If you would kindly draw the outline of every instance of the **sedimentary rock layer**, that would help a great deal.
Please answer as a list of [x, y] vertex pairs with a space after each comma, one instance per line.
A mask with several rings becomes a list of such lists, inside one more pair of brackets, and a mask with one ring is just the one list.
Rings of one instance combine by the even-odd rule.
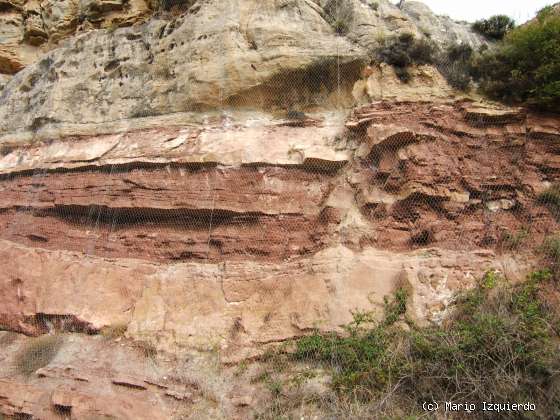
[[531, 231], [538, 241], [558, 227], [555, 216], [539, 203], [537, 195], [559, 180], [558, 140], [560, 136], [560, 125], [555, 117], [536, 117], [518, 109], [495, 109], [466, 102], [451, 104], [380, 102], [358, 110], [347, 125], [352, 130], [362, 133], [364, 140], [358, 152], [361, 162], [352, 180], [358, 190], [357, 199], [365, 215], [370, 219], [376, 233], [370, 238], [378, 246], [404, 248], [437, 244], [442, 247], [467, 249], [498, 246], [502, 235], [506, 232]]
[[0, 274], [0, 292], [5, 298], [0, 318], [3, 328], [32, 335], [55, 331], [77, 331], [94, 334], [109, 325], [125, 325], [128, 338], [147, 341], [161, 350], [175, 352], [212, 342], [218, 344], [225, 362], [257, 355], [263, 345], [298, 337], [314, 328], [333, 330], [350, 321], [353, 309], [382, 312], [383, 298], [401, 285], [410, 291], [410, 315], [420, 320], [441, 320], [455, 292], [470, 285], [488, 269], [498, 269], [513, 279], [522, 278], [534, 261], [530, 245], [513, 258], [501, 244], [502, 234], [524, 230], [531, 244], [537, 245], [557, 224], [554, 214], [537, 200], [539, 193], [558, 180], [558, 120], [518, 109], [494, 108], [463, 101], [446, 103], [378, 102], [357, 110], [344, 124], [338, 113], [293, 120], [279, 119], [238, 120], [228, 117], [204, 124], [191, 122], [162, 129], [147, 128], [108, 135], [86, 136], [11, 145], [1, 159], [0, 259], [11, 262]]
[[[162, 349], [175, 352], [183, 346], [203, 345], [210, 342], [221, 343], [225, 352], [235, 359], [251, 353], [259, 344], [289, 339], [313, 328], [335, 329], [351, 320], [351, 311], [359, 309], [382, 312], [383, 298], [399, 286], [410, 287], [414, 310], [410, 313], [419, 319], [441, 316], [455, 290], [468, 286], [485, 270], [495, 268], [517, 277], [522, 276], [524, 265], [509, 258], [497, 258], [492, 252], [458, 253], [442, 253], [436, 250], [405, 255], [370, 249], [358, 252], [339, 246], [321, 251], [310, 257], [275, 263], [251, 261], [226, 261], [218, 263], [187, 263], [163, 265], [132, 259], [106, 259], [73, 252], [43, 250], [0, 241], [0, 257], [6, 261], [20, 261], [26, 264], [9, 264], [0, 275], [0, 291], [4, 297], [0, 318], [2, 327], [31, 334], [45, 333], [45, 324], [52, 329], [71, 330], [79, 322], [91, 332], [109, 325], [128, 324], [128, 336], [150, 341]], [[48, 318], [56, 314], [67, 316], [67, 327]], [[36, 314], [41, 314], [43, 322], [37, 323]]]
[[180, 373], [165, 365], [155, 366], [153, 361], [129, 343], [116, 343], [99, 336], [65, 335], [58, 337], [58, 351], [50, 366], [39, 368], [33, 377], [26, 377], [12, 367], [16, 365], [15, 355], [25, 352], [30, 339], [21, 335], [9, 333], [0, 333], [0, 357], [3, 367], [0, 382], [0, 411], [3, 415], [16, 418], [31, 418], [52, 419], [68, 417], [83, 418], [124, 418], [147, 419], [169, 419], [183, 407], [192, 407], [201, 397], [201, 382], [179, 382]]
[[[145, 1], [100, 1], [44, 1], [40, 10], [31, 10], [32, 2], [7, 3], [9, 12], [0, 12], [0, 17], [14, 21], [13, 29], [4, 38], [0, 31], [0, 73], [18, 73], [1, 92], [0, 115], [10, 115], [9, 119], [0, 121], [0, 133], [14, 133], [24, 130], [34, 131], [48, 124], [96, 123], [218, 107], [225, 105], [287, 110], [297, 106], [307, 109], [352, 105], [352, 85], [360, 76], [360, 69], [385, 35], [407, 32], [422, 37], [433, 29], [439, 39], [446, 42], [461, 42], [477, 47], [484, 41], [466, 25], [449, 22], [426, 11], [413, 10], [409, 16], [387, 0], [372, 2], [348, 0], [343, 7], [348, 9], [348, 34], [339, 34], [333, 26], [332, 8], [326, 7], [326, 2], [264, 0], [181, 2], [178, 13], [159, 13], [144, 23], [123, 28], [152, 14]], [[59, 47], [51, 51], [38, 45], [48, 40]], [[76, 36], [56, 45], [56, 42], [77, 32]], [[154, 1], [159, 6], [171, 3]]]
[[2, 237], [31, 245], [52, 249], [66, 249], [113, 257], [132, 257], [160, 260], [261, 258], [277, 260], [317, 251], [329, 242], [329, 235], [340, 221], [337, 211], [325, 204], [338, 177], [337, 173], [349, 160], [348, 150], [337, 150], [328, 141], [340, 128], [341, 122], [315, 120], [312, 130], [290, 125], [288, 121], [278, 120], [261, 124], [200, 125], [184, 128], [136, 131], [115, 135], [68, 139], [59, 142], [12, 148], [0, 159], [2, 196], [0, 200]]

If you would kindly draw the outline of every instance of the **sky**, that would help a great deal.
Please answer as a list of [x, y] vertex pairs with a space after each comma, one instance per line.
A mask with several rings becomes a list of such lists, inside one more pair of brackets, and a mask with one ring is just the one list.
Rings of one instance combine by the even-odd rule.
[[[505, 14], [515, 19], [516, 23], [522, 23], [534, 17], [537, 11], [548, 5], [555, 4], [558, 0], [420, 0], [431, 8], [436, 14], [447, 15], [456, 20], [463, 20], [471, 22], [498, 14]], [[396, 0], [392, 0], [395, 4], [399, 2]]]

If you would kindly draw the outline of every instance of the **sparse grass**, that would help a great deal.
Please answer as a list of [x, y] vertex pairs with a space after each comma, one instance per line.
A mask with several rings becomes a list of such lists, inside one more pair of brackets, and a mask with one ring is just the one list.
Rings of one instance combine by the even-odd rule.
[[267, 382], [267, 387], [273, 396], [276, 397], [282, 394], [283, 386], [282, 382], [279, 380], [274, 380], [272, 379]]
[[506, 231], [502, 233], [500, 240], [501, 245], [504, 250], [516, 251], [520, 249], [520, 248], [526, 241], [530, 233], [525, 229], [520, 229], [519, 231], [515, 232]]
[[187, 371], [174, 373], [171, 377], [173, 379], [196, 390], [204, 398], [209, 401], [216, 402], [220, 401], [220, 395], [217, 389], [218, 388], [217, 384], [212, 381], [209, 376], [199, 372], [189, 370]]
[[246, 361], [241, 361], [237, 366], [234, 372], [234, 376], [238, 377], [241, 376], [246, 373], [248, 369], [248, 365]]
[[550, 236], [545, 239], [540, 249], [541, 252], [545, 258], [546, 262], [550, 265], [552, 270], [557, 278], [560, 273], [560, 236], [554, 235], [555, 236]]
[[387, 35], [385, 31], [383, 29], [379, 29], [376, 31], [375, 38], [376, 42], [379, 44], [383, 44], [385, 43], [387, 39]]
[[354, 18], [354, 11], [351, 3], [344, 0], [328, 0], [324, 7], [324, 10], [326, 14], [326, 19], [337, 34], [342, 35], [346, 35], [349, 31]]
[[349, 27], [348, 22], [342, 19], [336, 19], [332, 24], [332, 26], [334, 30], [337, 34], [343, 35], [349, 32]]
[[558, 220], [560, 220], [560, 184], [554, 184], [546, 190], [539, 194], [537, 201], [541, 204], [547, 207], [554, 217]]
[[138, 340], [133, 342], [132, 346], [140, 351], [140, 353], [146, 357], [147, 358], [155, 358], [157, 354], [157, 349], [155, 345], [147, 341]]
[[39, 369], [47, 365], [55, 358], [63, 343], [63, 337], [60, 335], [45, 335], [38, 337], [29, 339], [22, 347], [16, 355], [14, 363], [18, 372], [25, 375], [30, 375]]
[[[545, 270], [532, 273], [522, 285], [511, 285], [496, 272], [488, 272], [473, 289], [458, 296], [453, 314], [442, 326], [421, 327], [409, 322], [410, 332], [398, 327], [395, 323], [403, 314], [406, 307], [406, 295], [400, 290], [393, 300], [386, 305], [386, 315], [382, 321], [376, 322], [370, 317], [358, 314], [342, 335], [316, 333], [298, 340], [294, 360], [313, 362], [332, 370], [332, 386], [341, 402], [354, 400], [358, 404], [388, 408], [386, 404], [389, 400], [403, 404], [403, 413], [414, 413], [409, 407], [420, 407], [422, 401], [481, 402], [529, 401], [536, 404], [538, 413], [524, 413], [529, 416], [552, 418], [560, 414], [560, 361], [557, 355], [557, 343], [559, 338], [541, 297], [542, 290], [553, 285], [551, 271]], [[506, 418], [509, 413], [480, 413], [481, 417]], [[560, 257], [560, 240], [553, 252]]]
[[128, 328], [128, 324], [124, 323], [120, 323], [122, 324], [116, 324], [107, 326], [102, 328], [100, 332], [100, 334], [104, 337], [108, 339], [115, 339], [124, 336]]

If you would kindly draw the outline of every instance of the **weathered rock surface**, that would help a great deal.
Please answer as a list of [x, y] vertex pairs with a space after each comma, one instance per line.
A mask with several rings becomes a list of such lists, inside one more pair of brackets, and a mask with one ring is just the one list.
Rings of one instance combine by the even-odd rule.
[[[374, 307], [403, 280], [411, 284], [418, 319], [438, 318], [426, 308], [439, 305], [466, 283], [465, 271], [473, 273], [471, 280], [491, 266], [519, 277], [530, 264], [531, 255], [516, 260], [496, 255], [503, 233], [526, 229], [535, 244], [558, 225], [550, 212], [536, 201], [537, 194], [560, 177], [556, 148], [559, 121], [513, 109], [496, 109], [463, 101], [450, 103], [378, 102], [355, 111], [346, 124], [348, 132], [340, 132], [343, 121], [335, 116], [312, 119], [314, 126], [302, 127], [287, 120], [219, 121], [212, 124], [150, 129], [19, 146], [14, 145], [0, 161], [2, 173], [0, 215], [3, 261], [27, 261], [9, 266], [2, 274], [3, 296], [10, 296], [0, 318], [7, 328], [28, 333], [45, 332], [44, 317], [68, 316], [74, 328], [90, 331], [115, 323], [129, 323], [129, 335], [158, 343], [166, 350], [201, 343], [211, 334], [226, 347], [231, 345], [228, 331], [241, 324], [240, 346], [249, 350], [262, 343], [290, 339], [323, 322], [326, 330], [348, 322], [351, 309]], [[435, 257], [421, 257], [410, 249], [434, 247]], [[434, 275], [442, 281], [430, 281], [431, 293], [424, 290], [425, 279]], [[436, 292], [443, 281], [446, 293]], [[450, 251], [462, 249], [464, 258]]]
[[393, 67], [383, 63], [376, 65], [372, 65], [365, 68], [364, 73], [367, 76], [355, 82], [352, 93], [358, 103], [369, 103], [372, 101], [386, 100], [411, 101], [441, 101], [454, 95], [454, 91], [435, 67], [426, 65], [413, 67], [409, 70], [412, 79], [407, 83], [403, 83], [397, 76]]
[[[351, 0], [345, 3], [346, 31], [333, 24], [331, 2], [306, 0], [191, 1], [149, 18], [156, 1], [0, 1], [0, 261], [0, 329], [19, 333], [0, 333], [0, 414], [20, 418], [249, 418], [259, 387], [246, 378], [245, 383], [223, 366], [260, 357], [267, 347], [297, 338], [313, 330], [342, 331], [356, 309], [382, 314], [385, 298], [401, 286], [409, 291], [408, 315], [419, 323], [443, 321], [457, 292], [472, 285], [488, 270], [499, 270], [513, 281], [522, 279], [535, 263], [534, 247], [560, 226], [551, 211], [537, 201], [538, 194], [560, 180], [560, 123], [552, 116], [458, 100], [434, 67], [411, 68], [412, 82], [403, 85], [389, 66], [368, 64], [371, 52], [386, 36], [404, 32], [429, 33], [438, 42], [482, 43], [467, 26], [436, 16], [415, 2], [406, 2], [402, 11], [387, 1]], [[61, 334], [65, 342], [55, 358], [28, 376], [18, 370], [16, 360], [34, 335]], [[527, 243], [514, 253], [503, 246], [503, 238], [521, 231]], [[212, 370], [198, 362], [201, 355], [215, 359]], [[347, 115], [355, 102], [364, 105]]]
[[[5, 150], [0, 157], [0, 174], [24, 173], [38, 169], [51, 172], [85, 168], [95, 168], [142, 165], [181, 165], [192, 167], [214, 166], [265, 165], [315, 168], [328, 172], [336, 171], [350, 160], [351, 152], [343, 147], [331, 144], [333, 139], [343, 132], [345, 115], [338, 113], [316, 114], [311, 127], [305, 127], [304, 121], [273, 117], [261, 114], [246, 114], [220, 113], [198, 115], [197, 119], [193, 114], [179, 114], [167, 119], [163, 117], [138, 119], [133, 126], [131, 121], [124, 121], [117, 125], [76, 124], [69, 127], [56, 126], [40, 132], [35, 136], [15, 136], [15, 142], [10, 142], [11, 136], [3, 137]], [[106, 132], [111, 134], [91, 135]]]
[[256, 261], [226, 261], [216, 264], [202, 263], [188, 263], [161, 265], [129, 259], [109, 260], [66, 251], [47, 251], [1, 241], [0, 254], [5, 261], [26, 261], [26, 265], [10, 265], [0, 275], [1, 290], [4, 301], [0, 318], [3, 327], [31, 334], [44, 333], [52, 323], [39, 322], [36, 315], [41, 314], [41, 320], [55, 315], [66, 316], [68, 321], [58, 327], [62, 331], [71, 330], [76, 322], [87, 322], [94, 331], [110, 325], [129, 324], [127, 336], [151, 342], [162, 350], [177, 352], [181, 349], [217, 343], [222, 347], [225, 356], [238, 360], [253, 353], [260, 344], [286, 340], [300, 335], [314, 328], [332, 330], [351, 321], [352, 310], [372, 310], [382, 313], [383, 298], [399, 286], [410, 284], [415, 311], [410, 314], [421, 320], [437, 318], [449, 303], [454, 292], [470, 285], [487, 270], [492, 268], [521, 277], [528, 267], [509, 258], [501, 259], [490, 253], [441, 253], [434, 249], [428, 253], [398, 254], [370, 249], [358, 252], [340, 246], [324, 250], [310, 257], [277, 263], [260, 263]]
[[122, 26], [127, 26], [146, 19], [151, 13], [147, 4], [144, 0], [123, 1], [117, 0], [94, 0], [88, 1], [66, 0], [61, 1], [51, 0], [13, 0], [0, 3], [0, 73], [12, 74], [37, 61], [40, 56], [52, 48], [62, 39], [75, 33], [93, 29]]
[[179, 418], [201, 406], [208, 418], [234, 417], [233, 407], [226, 407], [227, 413], [220, 413], [218, 409], [204, 404], [207, 398], [217, 398], [209, 393], [229, 392], [228, 387], [212, 383], [217, 373], [207, 363], [193, 363], [199, 375], [194, 375], [186, 369], [193, 369], [189, 364], [185, 364], [185, 371], [182, 370], [183, 364], [147, 357], [137, 343], [122, 339], [110, 340], [99, 336], [95, 337], [73, 334], [61, 334], [62, 345], [53, 360], [29, 376], [22, 375], [13, 365], [14, 355], [24, 352], [30, 339], [21, 335], [9, 333], [0, 333], [0, 359], [2, 363], [0, 383], [0, 412], [5, 416], [16, 418], [39, 418], [44, 419], [75, 418], [162, 419]]
[[[119, 29], [115, 31], [93, 31], [80, 35], [43, 57], [39, 63], [20, 72], [3, 92], [0, 102], [0, 114], [12, 115], [10, 119], [0, 122], [0, 132], [15, 131], [41, 125], [47, 122], [86, 123], [178, 112], [223, 104], [228, 102], [243, 103], [242, 93], [247, 91], [251, 98], [259, 94], [250, 88], [268, 83], [286, 90], [282, 96], [266, 95], [277, 106], [289, 108], [292, 102], [301, 102], [300, 94], [309, 102], [335, 92], [336, 66], [355, 63], [365, 56], [362, 49], [337, 36], [316, 10], [306, 3], [278, 9], [272, 0], [264, 3], [249, 1], [237, 3], [215, 1], [203, 3], [199, 9], [173, 21], [154, 19], [139, 27]], [[306, 83], [317, 74], [327, 80], [320, 79], [305, 92]], [[302, 27], [314, 36], [302, 36]], [[299, 86], [292, 81], [293, 77], [302, 79]], [[260, 13], [253, 15], [257, 7]]]
[[[0, 134], [13, 133], [23, 130], [35, 131], [45, 124], [95, 123], [223, 106], [281, 109], [348, 106], [352, 104], [351, 91], [372, 48], [380, 43], [380, 34], [392, 34], [404, 31], [420, 34], [420, 30], [406, 14], [387, 1], [381, 1], [376, 11], [368, 2], [350, 0], [345, 7], [352, 9], [349, 33], [344, 37], [334, 32], [323, 5], [307, 0], [289, 2], [245, 0], [233, 2], [212, 1], [200, 2], [173, 20], [154, 18], [143, 24], [115, 30], [94, 30], [78, 35], [46, 54], [35, 64], [18, 73], [10, 85], [4, 89], [0, 102], [0, 114], [11, 115], [10, 119], [0, 121]], [[52, 4], [45, 2], [41, 7], [45, 34], [55, 39], [73, 30], [76, 14], [92, 20], [91, 10], [110, 12], [125, 5], [117, 2], [59, 2]], [[4, 73], [15, 73], [29, 63], [10, 50], [21, 37], [17, 28], [5, 34], [7, 53], [3, 55]], [[457, 26], [446, 41], [461, 39], [465, 42], [476, 43], [477, 37], [464, 27]], [[28, 37], [40, 39], [40, 30], [33, 29]], [[420, 15], [429, 14], [432, 23], [440, 21], [429, 12], [422, 11]], [[23, 20], [16, 13], [16, 24], [23, 26]], [[137, 3], [129, 2], [126, 7], [132, 7]]]
[[11, 77], [10, 75], [0, 74], [0, 93], [11, 79]]
[[409, 18], [422, 34], [427, 35], [437, 43], [450, 43], [467, 44], [477, 48], [485, 42], [480, 36], [472, 31], [468, 22], [457, 22], [446, 16], [433, 15], [429, 7], [420, 1], [408, 1], [403, 2], [401, 11]]
[[521, 110], [508, 109], [504, 110], [473, 106], [469, 101], [450, 104], [378, 102], [355, 112], [355, 118], [347, 125], [354, 130], [366, 130], [366, 140], [357, 152], [363, 160], [362, 169], [353, 175], [352, 181], [359, 187], [358, 199], [363, 211], [376, 227], [372, 240], [377, 246], [405, 248], [430, 244], [457, 249], [498, 245], [504, 233], [527, 229], [536, 235], [536, 243], [558, 226], [552, 214], [537, 202], [538, 194], [557, 181], [559, 176], [556, 152], [560, 129], [557, 118], [538, 122]]

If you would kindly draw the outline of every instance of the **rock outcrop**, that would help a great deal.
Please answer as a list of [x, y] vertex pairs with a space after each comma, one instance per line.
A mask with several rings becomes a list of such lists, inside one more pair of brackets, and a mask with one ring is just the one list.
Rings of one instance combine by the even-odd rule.
[[439, 44], [451, 43], [466, 44], [479, 47], [483, 44], [483, 40], [475, 33], [470, 30], [470, 24], [467, 22], [457, 22], [446, 16], [442, 16], [434, 15], [428, 7], [420, 1], [408, 1], [403, 2], [401, 10], [423, 34], [428, 36]]
[[[423, 246], [429, 244], [459, 249], [497, 245], [505, 232], [516, 232], [526, 228], [541, 238], [556, 229], [557, 224], [553, 216], [537, 202], [537, 196], [557, 180], [558, 172], [555, 151], [560, 127], [556, 119], [540, 120], [522, 110], [506, 110], [478, 107], [469, 102], [450, 104], [380, 102], [355, 111], [354, 119], [347, 125], [353, 130], [365, 130], [367, 140], [362, 144], [358, 153], [363, 162], [363, 169], [352, 180], [359, 185], [358, 199], [363, 210], [379, 227], [375, 241], [384, 248], [393, 246], [404, 248], [413, 244]], [[544, 154], [546, 162], [546, 170], [542, 164]]]
[[[2, 272], [4, 296], [13, 296], [13, 303], [3, 307], [2, 323], [11, 329], [32, 334], [44, 332], [43, 326], [33, 327], [39, 314], [71, 316], [97, 330], [115, 323], [131, 323], [130, 334], [159, 343], [167, 350], [200, 341], [212, 334], [224, 338], [234, 323], [242, 324], [247, 346], [294, 337], [322, 322], [331, 329], [347, 322], [352, 309], [378, 303], [400, 283], [406, 266], [416, 267], [404, 280], [420, 286], [418, 255], [409, 251], [434, 246], [443, 257], [460, 263], [426, 259], [426, 267], [448, 267], [436, 273], [451, 291], [462, 288], [462, 270], [480, 274], [495, 262], [501, 271], [524, 272], [512, 259], [515, 269], [505, 268], [496, 255], [503, 233], [527, 229], [536, 243], [557, 226], [555, 219], [535, 198], [560, 175], [555, 146], [559, 129], [557, 119], [540, 119], [522, 110], [481, 107], [470, 103], [378, 102], [356, 110], [348, 121], [326, 114], [311, 127], [290, 126], [290, 120], [222, 121], [211, 124], [140, 130], [117, 134], [64, 139], [9, 150], [0, 161], [2, 197], [0, 217], [5, 261], [29, 261]], [[416, 318], [430, 318], [426, 310], [441, 296], [435, 292], [418, 297]], [[451, 252], [459, 249], [469, 257], [464, 260]], [[38, 288], [40, 277], [53, 280]], [[209, 330], [197, 327], [202, 316]], [[369, 275], [367, 267], [378, 267]], [[275, 319], [270, 326], [263, 319]]]
[[[271, 346], [289, 342], [315, 330], [341, 332], [357, 310], [382, 315], [386, 296], [403, 287], [409, 294], [408, 316], [419, 324], [440, 323], [451, 310], [456, 292], [470, 287], [489, 270], [497, 270], [513, 281], [522, 280], [538, 260], [533, 250], [558, 227], [557, 216], [538, 201], [539, 194], [560, 180], [558, 117], [475, 101], [455, 92], [433, 66], [411, 67], [411, 83], [402, 83], [388, 65], [371, 63], [371, 52], [386, 36], [409, 31], [421, 37], [427, 31], [439, 43], [456, 42], [478, 45], [483, 41], [465, 25], [434, 15], [417, 2], [406, 2], [402, 10], [385, 0], [348, 0], [340, 12], [328, 1], [301, 0], [164, 2], [80, 1], [0, 1], [0, 185], [0, 331], [0, 394], [0, 414], [17, 418], [249, 418], [263, 387], [233, 370], [250, 360], [254, 367]], [[55, 336], [60, 344], [31, 374], [17, 366], [35, 340]], [[503, 239], [522, 231], [527, 245], [520, 249], [507, 248]], [[343, 26], [332, 18], [346, 17]]]
[[143, 0], [124, 1], [120, 0], [95, 0], [87, 1], [65, 0], [61, 1], [51, 0], [8, 0], [0, 3], [0, 73], [12, 74], [37, 61], [40, 56], [57, 45], [60, 40], [82, 31], [103, 28], [114, 28], [120, 26], [127, 26], [146, 19], [151, 13], [147, 3]]
[[[83, 349], [77, 352], [67, 343], [59, 355], [30, 380], [8, 371], [0, 383], [0, 411], [9, 415], [47, 416], [52, 412], [65, 412], [80, 417], [94, 413], [123, 418], [171, 418], [177, 410], [207, 404], [207, 388], [184, 378], [169, 382], [166, 372], [177, 371], [176, 361], [157, 359], [158, 375], [149, 375], [128, 355], [126, 365], [97, 365], [100, 360], [120, 360], [116, 352], [135, 352], [137, 347], [183, 358], [195, 349], [217, 348], [222, 365], [258, 357], [266, 346], [290, 340], [316, 329], [335, 331], [350, 321], [355, 310], [383, 313], [384, 297], [403, 286], [410, 292], [409, 316], [420, 322], [441, 322], [451, 305], [456, 292], [471, 286], [488, 270], [498, 270], [513, 280], [521, 280], [534, 264], [532, 252], [510, 253], [501, 248], [501, 233], [528, 228], [529, 241], [535, 244], [558, 225], [547, 209], [536, 202], [537, 194], [560, 177], [557, 155], [558, 120], [515, 109], [497, 109], [466, 101], [445, 103], [380, 101], [355, 110], [347, 120], [336, 113], [309, 116], [307, 122], [269, 119], [245, 120], [235, 113], [227, 119], [156, 128], [145, 128], [113, 134], [64, 138], [54, 142], [41, 140], [29, 145], [11, 145], [0, 162], [2, 196], [0, 214], [0, 258], [8, 262], [0, 274], [0, 327], [27, 335], [66, 334]], [[221, 372], [219, 394], [226, 397], [217, 416], [229, 418], [250, 410], [250, 401], [234, 405], [238, 376]], [[111, 328], [122, 328], [122, 346], [98, 335]], [[12, 344], [3, 348], [5, 360], [22, 351]], [[94, 358], [81, 368], [76, 357]], [[22, 347], [28, 338], [18, 338], [17, 345]], [[96, 358], [81, 352], [102, 352]]]
[[[226, 106], [289, 109], [295, 107], [351, 106], [350, 91], [370, 53], [389, 34], [408, 32], [423, 36], [420, 29], [408, 15], [385, 0], [374, 4], [355, 0], [344, 2], [350, 13], [348, 17], [349, 32], [344, 36], [336, 33], [322, 4], [309, 1], [250, 1], [238, 2], [206, 1], [197, 3], [174, 19], [155, 17], [145, 23], [115, 30], [89, 30], [74, 36], [43, 56], [32, 66], [22, 69], [37, 59], [37, 50], [26, 59], [23, 29], [25, 20], [18, 11], [11, 18], [15, 23], [0, 42], [8, 52], [0, 56], [0, 73], [18, 73], [1, 94], [0, 113], [12, 116], [0, 122], [0, 133], [13, 133], [25, 130], [35, 131], [48, 124], [96, 123]], [[41, 3], [42, 26], [46, 35], [54, 44], [63, 34], [72, 33], [78, 15], [93, 21], [92, 13], [113, 13], [120, 8], [132, 9], [133, 21], [144, 12], [136, 3], [96, 2], [58, 2], [54, 5]], [[466, 42], [474, 45], [481, 40], [465, 26], [450, 33], [442, 42]], [[415, 11], [414, 16], [430, 15], [430, 22], [441, 22], [428, 11]], [[40, 40], [40, 30], [35, 30], [29, 37]]]

